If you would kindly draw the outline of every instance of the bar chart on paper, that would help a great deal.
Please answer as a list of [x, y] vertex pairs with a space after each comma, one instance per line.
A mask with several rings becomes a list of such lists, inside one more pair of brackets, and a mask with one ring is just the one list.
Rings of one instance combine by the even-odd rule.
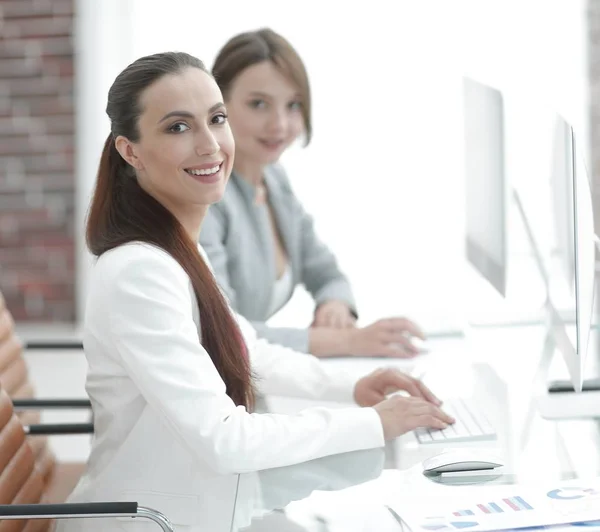
[[466, 509], [452, 512], [454, 516], [473, 516], [479, 514], [487, 514], [533, 510], [533, 507], [524, 499], [520, 496], [515, 496], [513, 497], [504, 498], [496, 502], [481, 503], [476, 505], [473, 509]]
[[[474, 504], [471, 508], [458, 510], [452, 512], [451, 517], [446, 515], [428, 517], [427, 520], [420, 525], [422, 529], [434, 532], [440, 532], [452, 530], [462, 530], [480, 526], [480, 521], [477, 520], [477, 516], [489, 516], [492, 514], [498, 514], [519, 512], [533, 510], [533, 506], [520, 496], [503, 497], [494, 502], [478, 503]], [[473, 516], [473, 519], [464, 519], [456, 520], [452, 517], [460, 518]]]
[[548, 532], [565, 532], [566, 528], [570, 530], [585, 528], [591, 531], [600, 524], [600, 478], [584, 486], [576, 481], [568, 481], [559, 486], [516, 486], [490, 486], [482, 489], [464, 490], [458, 497], [416, 497], [411, 500], [405, 496], [401, 501], [402, 509], [398, 508], [396, 512], [407, 525], [415, 532], [483, 532], [529, 528], [528, 532], [548, 530]]

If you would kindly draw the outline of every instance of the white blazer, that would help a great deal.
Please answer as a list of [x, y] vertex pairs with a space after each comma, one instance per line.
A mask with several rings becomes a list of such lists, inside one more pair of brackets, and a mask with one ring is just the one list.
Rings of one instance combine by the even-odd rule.
[[[225, 385], [200, 341], [198, 308], [189, 277], [172, 257], [155, 246], [133, 242], [101, 255], [92, 271], [85, 319], [84, 344], [88, 367], [86, 388], [93, 405], [95, 432], [86, 472], [69, 500], [73, 502], [119, 500], [135, 501], [163, 512], [181, 532], [207, 531], [207, 518], [221, 516], [222, 530], [228, 530], [239, 474], [298, 463], [328, 455], [384, 446], [380, 416], [371, 408], [309, 408], [296, 415], [250, 414], [243, 406], [236, 406], [225, 392]], [[259, 340], [250, 324], [238, 315], [240, 327], [248, 345], [252, 369], [259, 378], [257, 388], [260, 393], [323, 399], [351, 400], [353, 384], [347, 377], [328, 371], [313, 357]], [[156, 525], [138, 520], [110, 521], [93, 519], [84, 521], [59, 521], [58, 531], [157, 531]], [[211, 522], [211, 532], [221, 529]]]

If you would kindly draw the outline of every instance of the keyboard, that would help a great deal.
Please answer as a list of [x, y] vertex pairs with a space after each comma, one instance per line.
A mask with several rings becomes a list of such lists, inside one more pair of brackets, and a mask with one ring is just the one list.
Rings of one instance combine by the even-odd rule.
[[414, 431], [419, 444], [466, 442], [474, 441], [495, 440], [497, 436], [495, 429], [489, 421], [482, 409], [471, 401], [464, 398], [452, 398], [454, 399], [445, 400], [442, 406], [443, 410], [450, 415], [455, 418], [456, 422], [445, 429], [441, 429], [421, 428]]

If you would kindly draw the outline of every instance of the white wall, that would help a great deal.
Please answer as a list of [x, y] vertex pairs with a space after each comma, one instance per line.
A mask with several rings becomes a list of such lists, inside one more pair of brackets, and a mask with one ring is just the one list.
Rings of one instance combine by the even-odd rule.
[[[175, 48], [193, 53], [211, 66], [218, 49], [234, 33], [267, 25], [286, 36], [303, 56], [310, 75], [314, 97], [314, 139], [310, 147], [287, 154], [286, 163], [296, 191], [316, 218], [319, 232], [337, 254], [346, 272], [351, 277], [365, 323], [386, 314], [410, 314], [433, 328], [460, 320], [469, 306], [471, 314], [482, 306], [501, 311], [508, 307], [465, 266], [463, 256], [462, 180], [460, 83], [463, 72], [498, 86], [517, 96], [512, 117], [519, 116], [534, 103], [545, 102], [559, 109], [586, 135], [586, 82], [584, 0], [457, 0], [335, 3], [311, 0], [293, 4], [276, 0], [222, 0], [210, 3], [191, 0], [130, 0], [132, 26], [129, 30], [133, 57]], [[280, 322], [309, 322], [311, 301], [301, 292], [276, 320]], [[521, 142], [523, 153], [529, 153], [544, 142], [535, 135]], [[474, 296], [464, 297], [464, 281]], [[536, 125], [533, 111], [528, 124]], [[109, 80], [102, 79], [102, 91]], [[518, 102], [527, 96], [533, 101]]]
[[84, 230], [86, 215], [94, 185], [101, 152], [110, 127], [105, 111], [108, 90], [116, 75], [134, 58], [131, 43], [131, 28], [132, 24], [130, 3], [122, 0], [103, 0], [99, 2], [91, 2], [87, 0], [78, 0], [76, 7], [75, 45], [76, 53], [76, 71], [75, 90], [77, 115], [76, 120], [77, 135], [76, 140], [76, 215], [77, 283], [77, 316], [79, 321], [83, 317], [91, 255], [87, 252]]

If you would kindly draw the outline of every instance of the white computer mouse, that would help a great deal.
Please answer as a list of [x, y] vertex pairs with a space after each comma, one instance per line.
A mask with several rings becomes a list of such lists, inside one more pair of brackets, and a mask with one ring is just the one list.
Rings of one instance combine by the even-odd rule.
[[489, 451], [485, 450], [469, 448], [447, 451], [429, 458], [423, 461], [423, 471], [427, 473], [436, 473], [457, 472], [495, 469], [504, 465], [501, 459]]
[[411, 343], [413, 347], [417, 349], [418, 353], [423, 354], [427, 353], [431, 350], [426, 340], [424, 340], [416, 336], [411, 336], [410, 339], [410, 343]]

